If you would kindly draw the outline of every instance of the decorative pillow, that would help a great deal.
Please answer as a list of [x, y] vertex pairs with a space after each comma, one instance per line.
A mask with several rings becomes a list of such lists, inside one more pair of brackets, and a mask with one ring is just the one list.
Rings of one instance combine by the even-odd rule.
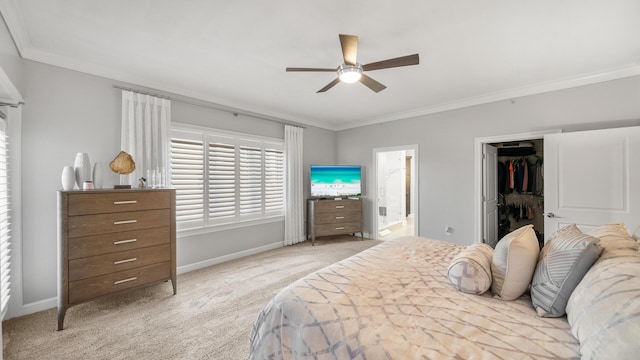
[[603, 254], [587, 273], [575, 289], [569, 300], [566, 308], [567, 318], [574, 336], [580, 343], [580, 352], [583, 359], [636, 359], [640, 353], [640, 342], [637, 337], [640, 332], [640, 255], [637, 251], [626, 248], [605, 249]]
[[602, 248], [598, 245], [599, 239], [583, 233], [573, 224], [560, 229], [550, 236], [541, 252], [531, 285], [531, 294], [532, 302], [539, 316], [546, 317], [560, 317], [564, 315], [568, 300], [575, 288], [602, 252]]
[[491, 262], [494, 250], [487, 244], [479, 243], [471, 245], [454, 257], [448, 269], [448, 278], [456, 289], [462, 292], [473, 294], [481, 294], [487, 291], [491, 286], [492, 279], [491, 270]]
[[610, 224], [600, 226], [588, 232], [589, 235], [596, 237], [600, 239], [600, 246], [604, 248], [604, 253], [611, 250], [618, 249], [628, 249], [637, 251], [639, 245], [629, 234], [628, 230], [624, 224], [620, 223]]
[[495, 296], [503, 300], [513, 300], [519, 297], [527, 290], [537, 263], [537, 259], [539, 252], [539, 244], [532, 225], [526, 225], [504, 236], [496, 245], [492, 259], [491, 270], [493, 279], [491, 290]]

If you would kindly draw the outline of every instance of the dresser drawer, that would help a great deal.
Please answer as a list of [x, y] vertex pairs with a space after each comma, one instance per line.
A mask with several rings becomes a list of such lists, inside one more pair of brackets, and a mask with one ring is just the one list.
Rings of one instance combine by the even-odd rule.
[[335, 235], [356, 232], [361, 232], [361, 222], [347, 222], [349, 223], [327, 224], [315, 225], [315, 236]]
[[170, 222], [170, 209], [164, 209], [162, 210], [152, 210], [92, 215], [74, 216], [68, 218], [68, 237], [72, 238], [76, 237], [110, 233], [143, 229], [164, 226]]
[[69, 260], [69, 281], [73, 281], [116, 272], [128, 269], [139, 267], [170, 260], [171, 256], [169, 244], [156, 246], [96, 256], [77, 259]]
[[70, 216], [81, 215], [107, 213], [131, 211], [169, 208], [171, 204], [171, 193], [167, 191], [128, 191], [108, 193], [88, 193], [70, 194], [68, 198], [68, 211]]
[[319, 213], [331, 212], [342, 211], [361, 211], [361, 200], [337, 200], [333, 201], [329, 200], [325, 200], [323, 201], [317, 201], [314, 205], [316, 214]]
[[152, 265], [118, 272], [77, 281], [71, 281], [69, 284], [69, 303], [72, 304], [100, 296], [150, 283], [166, 280], [170, 278], [171, 263], [168, 261]]
[[123, 251], [169, 243], [170, 241], [170, 226], [163, 227], [115, 233], [72, 238], [69, 239], [69, 259], [73, 259]]
[[343, 212], [337, 211], [332, 213], [322, 213], [316, 214], [314, 218], [315, 224], [329, 224], [338, 223], [353, 222], [357, 222], [361, 221], [361, 212]]

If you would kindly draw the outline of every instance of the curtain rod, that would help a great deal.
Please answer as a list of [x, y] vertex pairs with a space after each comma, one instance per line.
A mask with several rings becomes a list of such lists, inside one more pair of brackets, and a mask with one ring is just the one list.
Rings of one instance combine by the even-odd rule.
[[248, 116], [260, 119], [274, 122], [282, 124], [301, 128], [306, 129], [306, 127], [302, 125], [295, 123], [279, 120], [257, 116], [256, 115], [243, 113], [239, 111], [226, 109], [222, 106], [209, 105], [209, 102], [201, 103], [191, 102], [186, 100], [178, 99], [170, 97], [171, 96], [161, 94], [148, 92], [116, 85], [114, 83], [113, 88], [128, 91], [145, 95], [153, 96], [170, 100], [190, 105], [202, 107], [215, 110], [229, 112], [235, 116], [242, 115]]

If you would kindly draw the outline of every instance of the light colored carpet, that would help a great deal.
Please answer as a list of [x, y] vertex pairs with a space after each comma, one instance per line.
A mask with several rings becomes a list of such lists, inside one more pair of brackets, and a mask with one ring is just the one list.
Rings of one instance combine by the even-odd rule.
[[310, 241], [246, 257], [184, 274], [178, 276], [178, 293], [173, 297], [170, 283], [164, 283], [145, 288], [113, 295], [73, 307], [67, 311], [64, 331], [56, 331], [56, 310], [52, 309], [5, 321], [2, 326], [4, 359], [248, 359], [248, 338], [253, 323], [261, 309], [283, 287], [308, 274], [380, 243], [374, 240], [359, 241], [358, 237], [338, 236], [317, 240], [314, 248]]

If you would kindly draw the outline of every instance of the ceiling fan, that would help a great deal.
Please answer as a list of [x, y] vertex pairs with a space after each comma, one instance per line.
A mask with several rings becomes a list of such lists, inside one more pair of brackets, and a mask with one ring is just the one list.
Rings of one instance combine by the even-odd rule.
[[286, 72], [337, 72], [338, 77], [317, 92], [318, 93], [325, 92], [341, 81], [348, 83], [359, 81], [373, 91], [377, 93], [385, 89], [387, 87], [363, 73], [366, 71], [370, 71], [389, 68], [406, 66], [419, 64], [419, 55], [415, 54], [376, 62], [363, 65], [356, 61], [358, 40], [358, 36], [340, 34], [339, 36], [344, 60], [344, 63], [335, 68], [309, 68], [287, 67]]

